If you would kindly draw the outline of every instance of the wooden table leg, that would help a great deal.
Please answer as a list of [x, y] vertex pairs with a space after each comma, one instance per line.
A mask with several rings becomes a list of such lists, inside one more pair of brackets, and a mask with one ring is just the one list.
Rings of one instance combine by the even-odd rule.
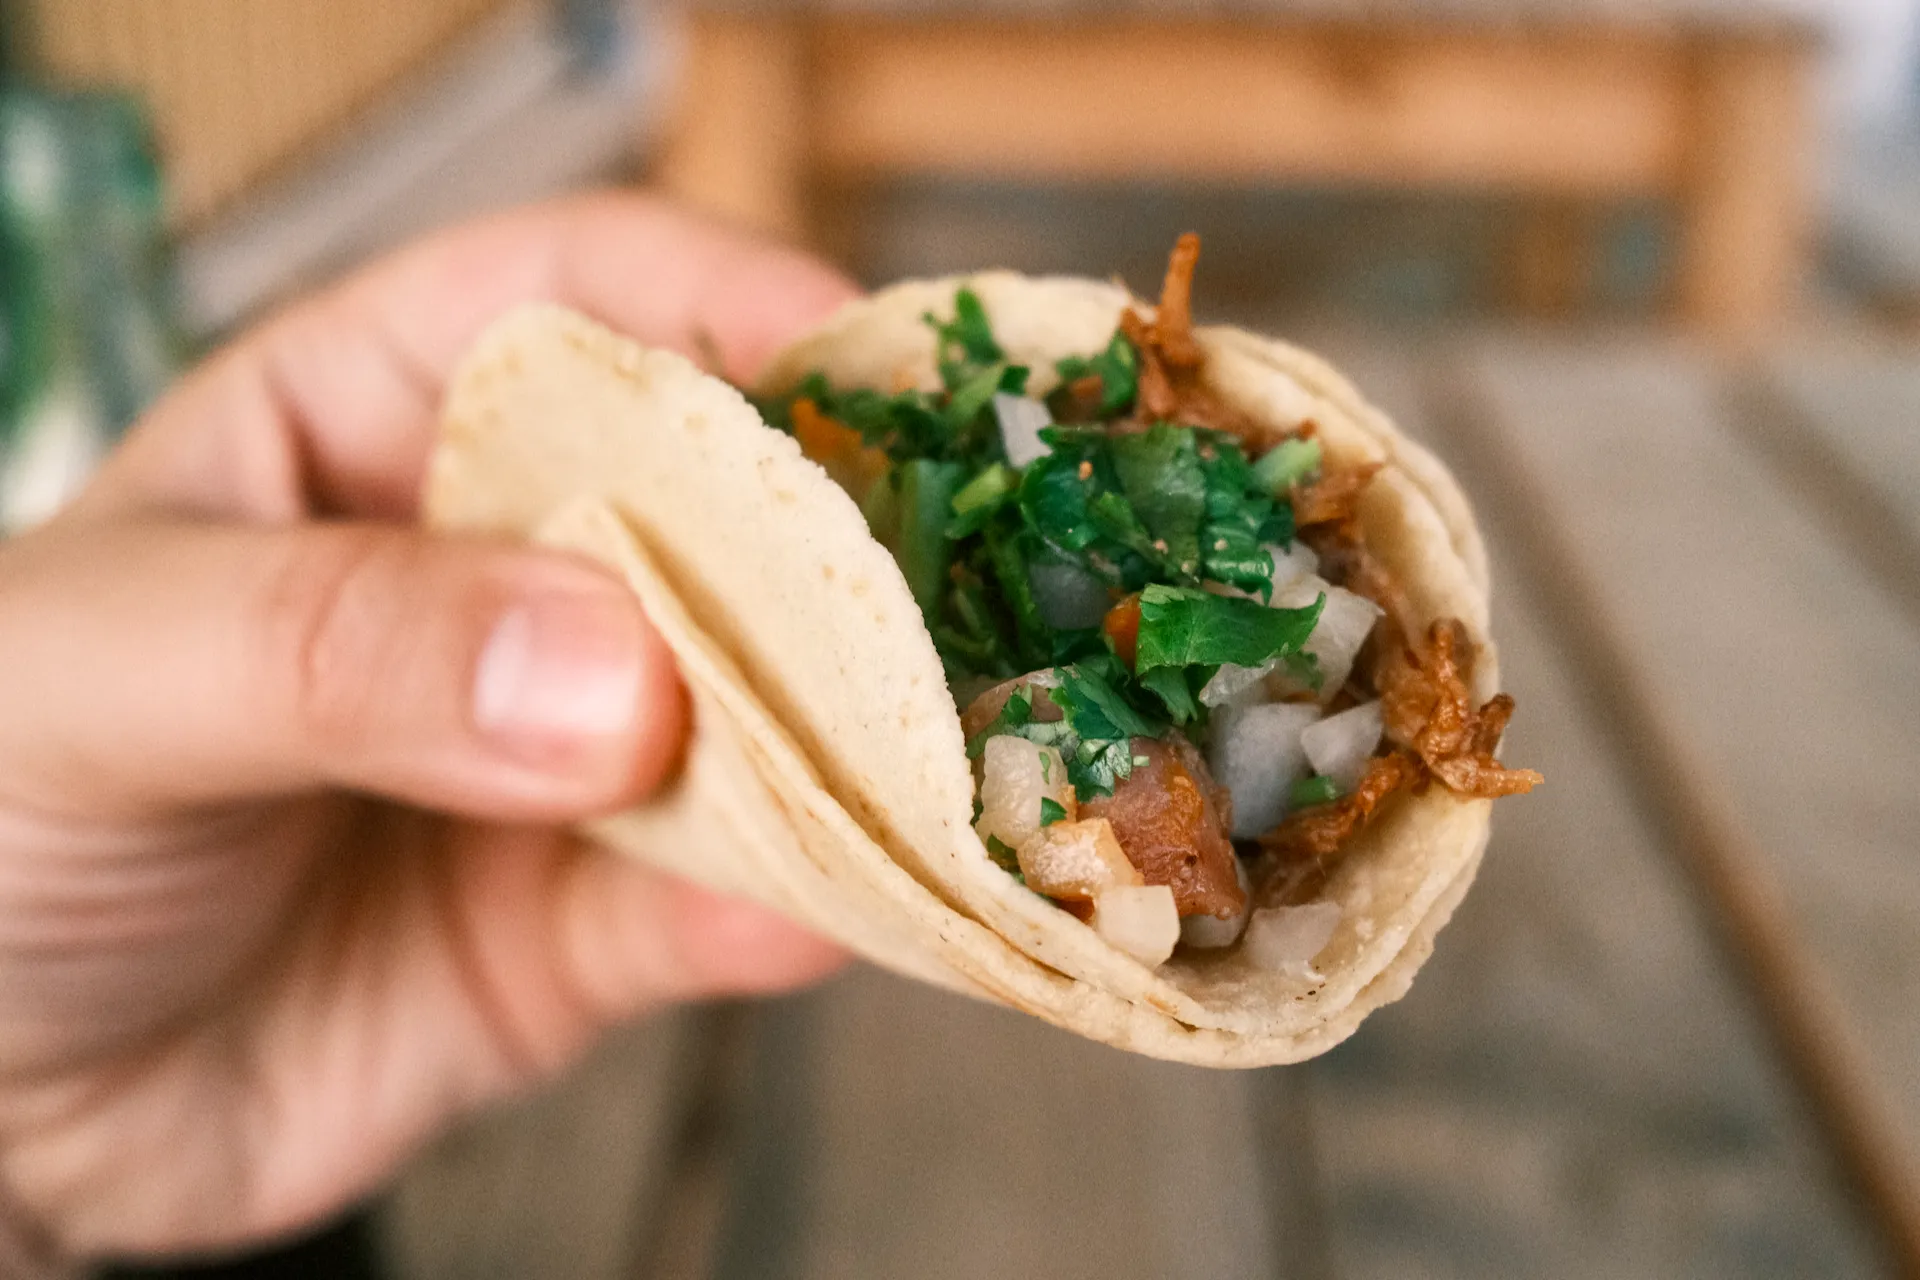
[[1691, 150], [1682, 193], [1682, 235], [1678, 305], [1684, 321], [1710, 337], [1737, 344], [1757, 340], [1780, 328], [1803, 282], [1810, 241], [1809, 199], [1813, 138], [1810, 47], [1796, 39], [1707, 42], [1697, 54]]
[[740, 225], [798, 241], [807, 234], [808, 107], [803, 32], [798, 22], [786, 17], [701, 12], [688, 15], [688, 44], [678, 109], [667, 130], [654, 179], [667, 194], [687, 204]]

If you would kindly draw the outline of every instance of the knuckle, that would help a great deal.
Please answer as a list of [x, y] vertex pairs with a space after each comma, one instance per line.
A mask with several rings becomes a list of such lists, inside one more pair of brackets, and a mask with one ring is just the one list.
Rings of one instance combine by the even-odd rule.
[[284, 700], [296, 734], [323, 750], [351, 747], [363, 738], [369, 716], [376, 711], [378, 681], [370, 677], [384, 666], [393, 631], [406, 552], [397, 541], [373, 531], [345, 531], [297, 539], [277, 571], [266, 598], [267, 678], [282, 682]]

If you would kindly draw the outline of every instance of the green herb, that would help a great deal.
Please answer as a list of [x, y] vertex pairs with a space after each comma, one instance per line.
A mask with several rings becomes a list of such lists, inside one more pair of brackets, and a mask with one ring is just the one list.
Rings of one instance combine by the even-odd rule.
[[1065, 819], [1067, 814], [1064, 806], [1050, 797], [1043, 796], [1040, 801], [1040, 824], [1043, 828]]
[[980, 471], [954, 495], [951, 506], [954, 518], [949, 524], [946, 533], [949, 538], [958, 540], [978, 531], [1011, 497], [1019, 482], [1019, 474], [1003, 462], [995, 462]]
[[1253, 466], [1253, 476], [1265, 490], [1277, 497], [1282, 496], [1293, 486], [1320, 469], [1322, 462], [1322, 447], [1318, 438], [1287, 438], [1265, 454]]
[[1295, 781], [1289, 790], [1289, 808], [1305, 808], [1330, 803], [1339, 797], [1340, 790], [1334, 779], [1324, 776], [1315, 776]]
[[1128, 501], [1154, 540], [1153, 546], [1166, 565], [1183, 579], [1197, 580], [1200, 564], [1200, 528], [1207, 502], [1207, 487], [1193, 430], [1159, 424], [1144, 432], [1115, 436], [1110, 443], [1114, 468]]
[[1203, 687], [1217, 667], [1192, 667], [1158, 666], [1139, 673], [1138, 680], [1141, 686], [1155, 694], [1166, 708], [1169, 716], [1175, 724], [1185, 725], [1197, 719], [1201, 713], [1193, 677], [1197, 673], [1199, 686]]
[[982, 755], [986, 741], [992, 737], [1015, 733], [1032, 722], [1032, 699], [1028, 687], [1016, 690], [1008, 697], [993, 721], [968, 741], [966, 751], [969, 759], [978, 759]]
[[1151, 585], [1142, 592], [1140, 600], [1141, 620], [1136, 649], [1135, 669], [1142, 672], [1161, 666], [1181, 667], [1229, 663], [1254, 667], [1276, 656], [1297, 651], [1309, 637], [1325, 604], [1324, 593], [1311, 605], [1296, 609], [1272, 608], [1244, 598], [1220, 596], [1198, 589]]
[[943, 323], [929, 312], [922, 319], [935, 330], [938, 362], [944, 383], [951, 389], [965, 379], [970, 366], [988, 365], [1004, 360], [1004, 352], [993, 336], [990, 324], [979, 298], [972, 290], [963, 287], [956, 292], [953, 320]]
[[952, 502], [965, 470], [958, 464], [916, 459], [904, 463], [898, 470], [900, 530], [896, 551], [903, 575], [923, 612], [932, 614], [948, 582], [949, 544], [946, 529], [951, 516]]
[[1016, 851], [996, 836], [990, 835], [986, 841], [987, 850], [995, 862], [1010, 873], [1021, 877]]
[[1057, 362], [1056, 371], [1064, 384], [1075, 382], [1091, 374], [1100, 377], [1102, 391], [1095, 417], [1107, 419], [1119, 416], [1131, 406], [1137, 394], [1138, 354], [1124, 334], [1116, 330], [1105, 349], [1092, 357], [1068, 357]]
[[1111, 793], [1116, 782], [1130, 774], [1134, 761], [1130, 744], [1135, 736], [1156, 737], [1166, 728], [1129, 703], [1108, 677], [1118, 669], [1103, 670], [1105, 664], [1091, 660], [1060, 669], [1061, 686], [1051, 691], [1051, 698], [1064, 712], [1065, 722], [1077, 740], [1067, 758], [1069, 778], [1082, 798]]

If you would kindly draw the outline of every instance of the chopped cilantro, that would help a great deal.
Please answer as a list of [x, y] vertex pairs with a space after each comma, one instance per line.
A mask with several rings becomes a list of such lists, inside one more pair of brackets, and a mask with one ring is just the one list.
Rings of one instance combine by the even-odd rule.
[[1160, 666], [1141, 671], [1138, 676], [1139, 683], [1159, 698], [1174, 723], [1184, 725], [1196, 720], [1200, 715], [1195, 686], [1189, 675], [1190, 670], [1199, 673], [1199, 683], [1202, 687], [1216, 668], [1211, 666], [1191, 668], [1171, 666]]
[[1141, 622], [1137, 640], [1135, 666], [1141, 672], [1154, 668], [1231, 663], [1253, 667], [1275, 656], [1298, 651], [1313, 631], [1325, 602], [1324, 593], [1313, 604], [1297, 609], [1271, 608], [1253, 600], [1215, 595], [1199, 589], [1149, 585], [1140, 597]]
[[1010, 873], [1017, 876], [1021, 875], [1015, 850], [996, 836], [990, 834], [986, 841], [986, 847], [995, 862]]
[[924, 316], [925, 322], [934, 329], [937, 345], [937, 357], [943, 381], [951, 389], [964, 380], [970, 366], [988, 365], [1004, 360], [1004, 352], [994, 337], [983, 306], [978, 297], [971, 289], [963, 287], [956, 292], [953, 319], [943, 323], [930, 312]]
[[951, 514], [952, 501], [964, 471], [958, 464], [916, 458], [899, 467], [899, 541], [895, 552], [912, 594], [924, 612], [932, 613], [948, 580], [949, 544], [946, 530]]
[[1294, 781], [1289, 792], [1289, 808], [1304, 808], [1329, 803], [1338, 798], [1340, 791], [1334, 779], [1324, 776], [1315, 776]]
[[1137, 393], [1138, 355], [1123, 333], [1116, 330], [1105, 349], [1092, 357], [1068, 357], [1056, 362], [1056, 370], [1064, 386], [1090, 375], [1099, 377], [1101, 384], [1101, 398], [1095, 414], [1100, 420], [1116, 417], [1131, 407]]
[[[873, 534], [895, 554], [950, 679], [1003, 678], [1046, 668], [1058, 672], [1059, 688], [1018, 692], [967, 749], [977, 759], [988, 736], [1011, 733], [1060, 750], [1073, 784], [1085, 798], [1104, 794], [1135, 767], [1133, 740], [1160, 736], [1176, 725], [1196, 733], [1208, 716], [1197, 695], [1223, 663], [1255, 666], [1277, 657], [1317, 688], [1318, 669], [1303, 648], [1325, 601], [1300, 609], [1270, 609], [1274, 553], [1295, 535], [1289, 490], [1321, 466], [1320, 443], [1296, 437], [1251, 462], [1237, 436], [1171, 421], [1115, 431], [1112, 423], [1137, 409], [1139, 355], [1117, 330], [1101, 351], [1056, 362], [1062, 386], [1048, 398], [1057, 423], [1040, 431], [1047, 452], [1020, 469], [1008, 466], [992, 396], [1024, 393], [1030, 371], [1009, 360], [976, 293], [957, 290], [950, 318], [925, 317], [933, 331], [940, 390], [835, 389], [818, 373], [763, 411], [771, 424], [790, 430], [792, 400], [804, 396], [894, 463], [886, 481], [869, 486], [861, 505]], [[1100, 627], [1068, 629], [1047, 626], [1031, 575], [1034, 563], [1076, 566], [1116, 592], [1139, 593], [1141, 618], [1132, 667], [1119, 662]], [[1034, 699], [1045, 696], [1062, 710], [1058, 721], [1035, 720]], [[1251, 598], [1204, 590], [1217, 583]], [[1097, 407], [1086, 381], [1099, 379]]]
[[1014, 733], [1032, 722], [1032, 698], [1028, 688], [1022, 688], [1014, 691], [1006, 700], [994, 720], [968, 741], [966, 749], [969, 758], [978, 759], [984, 751], [985, 742], [991, 737]]
[[1293, 486], [1321, 468], [1323, 447], [1318, 439], [1293, 437], [1282, 441], [1257, 461], [1252, 468], [1254, 477], [1266, 491], [1276, 496], [1283, 496]]
[[993, 462], [979, 472], [955, 493], [951, 505], [954, 517], [947, 529], [947, 537], [957, 540], [977, 531], [1009, 500], [1019, 481], [1019, 474], [1003, 462]]
[[1153, 546], [1168, 567], [1182, 579], [1197, 579], [1200, 567], [1200, 528], [1207, 504], [1207, 488], [1193, 430], [1158, 424], [1146, 431], [1115, 436], [1110, 443], [1115, 470], [1127, 500], [1153, 538]]
[[1040, 801], [1040, 824], [1043, 828], [1066, 819], [1066, 813], [1064, 806], [1050, 797], [1043, 796]]

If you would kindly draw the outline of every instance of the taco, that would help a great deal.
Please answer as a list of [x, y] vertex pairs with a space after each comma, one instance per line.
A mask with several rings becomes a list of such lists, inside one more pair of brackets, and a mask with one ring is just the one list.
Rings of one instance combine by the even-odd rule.
[[537, 307], [506, 316], [481, 339], [451, 388], [424, 506], [439, 527], [536, 538], [601, 559], [630, 581], [679, 659], [696, 708], [694, 741], [680, 778], [652, 804], [591, 826], [595, 837], [681, 875], [773, 905], [893, 970], [1024, 1009], [1084, 1035], [1155, 1056], [1226, 1067], [1293, 1061], [1324, 1050], [1405, 990], [1478, 868], [1493, 798], [1528, 790], [1540, 777], [1494, 758], [1513, 705], [1497, 688], [1484, 549], [1453, 479], [1318, 359], [1283, 343], [1190, 321], [1197, 239], [1182, 238], [1156, 308], [1104, 282], [995, 273], [897, 285], [850, 305], [777, 357], [750, 399], [673, 354], [642, 349], [572, 313]]

